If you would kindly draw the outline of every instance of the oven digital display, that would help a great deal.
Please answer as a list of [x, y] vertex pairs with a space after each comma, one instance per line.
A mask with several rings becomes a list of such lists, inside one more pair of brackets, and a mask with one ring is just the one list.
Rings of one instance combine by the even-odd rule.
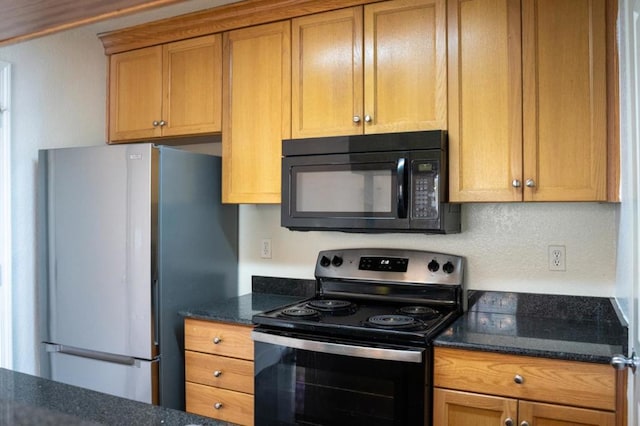
[[380, 271], [395, 272], [406, 272], [408, 265], [408, 258], [377, 257], [360, 257], [359, 268], [361, 270]]

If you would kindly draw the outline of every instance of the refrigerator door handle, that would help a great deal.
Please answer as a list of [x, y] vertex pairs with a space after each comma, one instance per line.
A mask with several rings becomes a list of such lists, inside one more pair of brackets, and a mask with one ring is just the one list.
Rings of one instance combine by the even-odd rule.
[[55, 352], [87, 358], [124, 365], [132, 366], [136, 364], [136, 359], [131, 357], [120, 355], [106, 353], [93, 351], [57, 344], [46, 343], [46, 352]]
[[160, 327], [159, 310], [159, 283], [158, 279], [153, 280], [152, 293], [153, 301], [152, 312], [154, 324], [153, 331], [153, 341], [155, 346], [159, 346], [159, 333]]

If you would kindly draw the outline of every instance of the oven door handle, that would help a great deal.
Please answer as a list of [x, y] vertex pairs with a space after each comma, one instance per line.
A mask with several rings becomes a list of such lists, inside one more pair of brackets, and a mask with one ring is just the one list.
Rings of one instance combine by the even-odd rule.
[[315, 352], [349, 356], [363, 358], [405, 362], [418, 363], [422, 363], [425, 349], [394, 349], [353, 345], [295, 338], [286, 336], [265, 333], [256, 331], [252, 331], [251, 336], [254, 341], [277, 345]]

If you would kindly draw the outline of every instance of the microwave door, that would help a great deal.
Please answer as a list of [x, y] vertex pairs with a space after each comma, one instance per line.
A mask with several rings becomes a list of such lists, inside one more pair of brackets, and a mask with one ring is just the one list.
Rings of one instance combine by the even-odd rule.
[[302, 158], [283, 158], [283, 175], [287, 177], [288, 184], [283, 186], [283, 204], [282, 225], [294, 229], [320, 229], [347, 230], [408, 229], [408, 161], [403, 157], [384, 155], [366, 154], [352, 155], [319, 156]]

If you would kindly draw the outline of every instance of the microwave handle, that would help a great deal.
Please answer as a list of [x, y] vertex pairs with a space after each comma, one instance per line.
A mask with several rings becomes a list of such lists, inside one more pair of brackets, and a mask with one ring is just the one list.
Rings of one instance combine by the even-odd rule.
[[399, 158], [396, 165], [397, 173], [398, 190], [397, 195], [397, 212], [398, 218], [407, 218], [407, 192], [408, 188], [407, 177], [406, 162], [406, 158]]

